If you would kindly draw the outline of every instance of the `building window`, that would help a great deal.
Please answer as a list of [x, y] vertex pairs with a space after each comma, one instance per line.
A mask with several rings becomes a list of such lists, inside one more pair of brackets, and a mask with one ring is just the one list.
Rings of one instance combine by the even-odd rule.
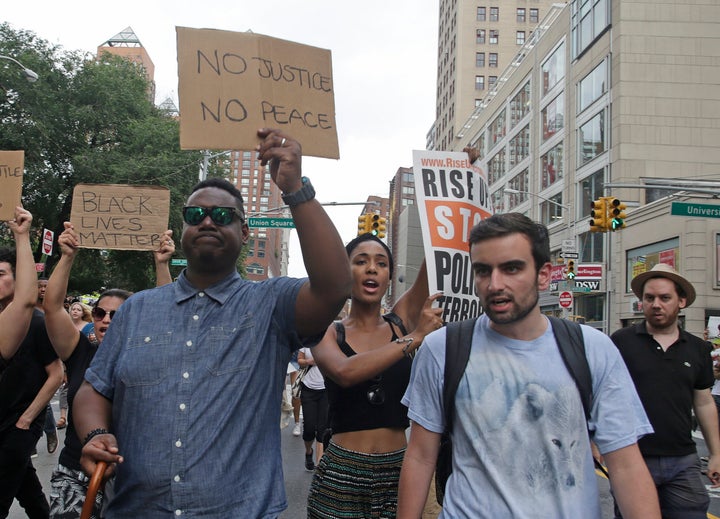
[[499, 35], [499, 31], [497, 30], [490, 30], [489, 33], [489, 44], [493, 44], [497, 45], [498, 43]]
[[559, 180], [563, 178], [563, 145], [561, 142], [547, 153], [541, 157], [541, 189], [547, 188]]
[[610, 22], [610, 3], [606, 0], [574, 0], [571, 5], [571, 20], [572, 54], [574, 58], [580, 55], [590, 44], [593, 40], [603, 32]]
[[509, 188], [519, 191], [519, 193], [512, 193], [508, 194], [508, 211], [513, 209], [527, 200], [529, 196], [529, 170], [527, 168], [511, 179], [508, 183]]
[[549, 197], [549, 201], [543, 201], [540, 208], [541, 214], [541, 219], [542, 223], [548, 226], [558, 222], [562, 219], [562, 192]]
[[479, 21], [486, 21], [486, 7], [477, 7], [477, 13], [476, 20]]
[[561, 93], [541, 111], [541, 116], [543, 128], [543, 142], [544, 142], [552, 137], [564, 127], [564, 93]]
[[565, 47], [564, 43], [557, 47], [553, 53], [542, 63], [542, 72], [543, 86], [542, 95], [546, 94], [565, 77]]
[[264, 258], [265, 256], [265, 251], [263, 250], [258, 250], [257, 257], [260, 258]]
[[516, 31], [516, 44], [519, 45], [524, 45], [525, 41], [525, 31]]
[[477, 98], [476, 97], [474, 106], [477, 107], [481, 105], [482, 103], [482, 99]]
[[582, 112], [607, 92], [607, 61], [603, 60], [596, 68], [578, 83], [578, 113]]
[[510, 102], [510, 129], [514, 128], [530, 111], [530, 82], [528, 81], [512, 99]]
[[483, 29], [477, 29], [476, 32], [476, 43], [479, 44], [485, 44], [486, 42], [486, 31]]
[[483, 76], [475, 76], [475, 89], [478, 90], [484, 90], [485, 88], [485, 77]]
[[626, 251], [626, 283], [625, 292], [631, 292], [630, 282], [636, 276], [651, 269], [659, 263], [665, 263], [671, 266], [677, 271], [681, 271], [680, 264], [680, 257], [679, 238], [671, 239], [637, 248]]
[[577, 201], [583, 215], [589, 215], [592, 208], [591, 206], [593, 201], [604, 195], [603, 186], [605, 181], [604, 176], [604, 169], [601, 168], [593, 173], [588, 177], [584, 179], [580, 182], [582, 193], [581, 199]]
[[539, 20], [539, 10], [536, 8], [530, 8], [529, 11], [529, 19], [530, 23], [538, 24]]
[[483, 52], [477, 52], [476, 55], [476, 67], [484, 67], [485, 65], [485, 53]]
[[492, 185], [499, 181], [505, 174], [506, 169], [505, 162], [506, 155], [504, 147], [496, 155], [492, 157], [488, 163], [488, 178], [489, 176], [488, 184]]
[[498, 64], [498, 54], [496, 53], [489, 53], [489, 58], [488, 63], [489, 67], [493, 68], [497, 68]]
[[505, 212], [504, 205], [504, 195], [502, 189], [498, 189], [498, 190], [491, 194], [491, 201], [494, 213], [501, 213]]
[[490, 21], [495, 22], [499, 21], [499, 7], [491, 7], [490, 10]]
[[491, 90], [494, 87], [497, 82], [497, 76], [489, 76], [488, 79], [488, 85]]
[[529, 155], [530, 137], [530, 130], [529, 126], [526, 126], [510, 140], [509, 151], [509, 165], [511, 169], [518, 164]]
[[506, 118], [506, 112], [504, 108], [500, 113], [492, 122], [489, 127], [490, 143], [491, 148], [505, 136], [506, 132], [506, 126], [505, 122]]
[[520, 23], [524, 23], [526, 20], [526, 9], [524, 8], [517, 8], [516, 11], [516, 21]]
[[589, 162], [606, 151], [606, 144], [605, 111], [603, 110], [581, 126], [578, 131], [578, 140], [579, 160], [581, 166]]

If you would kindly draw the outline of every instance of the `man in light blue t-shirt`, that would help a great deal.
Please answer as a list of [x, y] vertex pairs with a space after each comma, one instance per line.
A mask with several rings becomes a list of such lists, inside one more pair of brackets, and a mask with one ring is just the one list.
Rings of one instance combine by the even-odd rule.
[[[469, 361], [456, 393], [453, 423], [453, 471], [447, 483], [441, 517], [501, 518], [506, 517], [600, 518], [600, 505], [589, 440], [588, 427], [607, 465], [615, 495], [626, 518], [660, 518], [655, 488], [637, 447], [638, 437], [653, 432], [622, 360], [608, 336], [587, 326], [582, 328], [593, 385], [593, 399], [590, 420], [586, 423], [579, 392], [562, 360], [549, 321], [539, 310], [539, 291], [547, 289], [551, 272], [548, 229], [517, 213], [494, 215], [474, 226], [469, 237], [475, 287], [485, 312], [476, 323]], [[438, 454], [441, 433], [445, 426], [442, 400], [445, 357], [445, 329], [427, 336], [413, 363], [411, 380], [402, 402], [408, 406], [412, 430], [400, 478], [398, 518], [420, 518]]]

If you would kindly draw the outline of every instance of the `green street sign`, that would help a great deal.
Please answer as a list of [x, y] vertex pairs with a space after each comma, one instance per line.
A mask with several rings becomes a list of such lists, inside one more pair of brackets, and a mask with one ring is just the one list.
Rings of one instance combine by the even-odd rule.
[[672, 202], [671, 207], [671, 215], [691, 217], [720, 218], [720, 205], [701, 204], [678, 202]]
[[183, 258], [179, 259], [171, 259], [171, 266], [187, 266], [187, 259]]
[[277, 218], [255, 217], [249, 217], [248, 220], [248, 226], [252, 228], [264, 228], [268, 227], [275, 228], [295, 228], [294, 222], [292, 218]]

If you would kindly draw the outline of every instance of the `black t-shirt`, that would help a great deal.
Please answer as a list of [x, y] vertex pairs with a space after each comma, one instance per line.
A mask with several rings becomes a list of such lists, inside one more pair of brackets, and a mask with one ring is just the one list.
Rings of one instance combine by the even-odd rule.
[[646, 412], [655, 432], [640, 439], [638, 443], [643, 456], [682, 456], [697, 452], [691, 435], [692, 427], [691, 409], [693, 405], [694, 391], [711, 388], [714, 382], [712, 370], [711, 348], [708, 343], [682, 330], [678, 340], [665, 351], [646, 330], [645, 322], [615, 332], [611, 337], [617, 346], [624, 360]]
[[60, 454], [59, 463], [66, 467], [76, 470], [83, 470], [79, 462], [82, 448], [81, 439], [78, 438], [72, 419], [72, 409], [74, 398], [84, 379], [84, 373], [89, 366], [97, 350], [97, 345], [90, 342], [84, 334], [80, 333], [78, 343], [72, 354], [65, 362], [67, 373], [68, 427], [66, 434], [64, 447]]
[[[7, 363], [0, 376], [0, 432], [14, 426], [19, 418], [33, 401], [47, 379], [46, 366], [50, 365], [58, 358], [47, 335], [43, 313], [36, 309], [32, 316], [28, 332], [16, 353]], [[42, 425], [45, 415], [43, 410], [32, 423]]]
[[[393, 428], [407, 428], [409, 424], [406, 407], [400, 401], [408, 385], [412, 363], [410, 358], [405, 357], [384, 371], [378, 377], [362, 382], [350, 387], [342, 387], [326, 377], [325, 382], [328, 396], [330, 427], [334, 433], [357, 431], [388, 427]], [[380, 405], [371, 405], [367, 395], [369, 390], [381, 388], [384, 393], [384, 402]], [[357, 354], [344, 339], [339, 346], [348, 357]], [[392, 341], [398, 337], [393, 328]]]

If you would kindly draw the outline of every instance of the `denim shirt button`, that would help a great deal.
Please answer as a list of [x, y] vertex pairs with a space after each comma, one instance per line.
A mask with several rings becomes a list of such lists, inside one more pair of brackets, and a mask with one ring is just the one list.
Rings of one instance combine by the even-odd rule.
[[197, 321], [199, 318], [200, 317], [196, 314], [197, 315], [193, 315], [193, 320]]
[[178, 509], [175, 510], [175, 515], [178, 516], [182, 515], [182, 510]]
[[145, 337], [144, 340], [145, 343], [147, 343], [151, 342], [151, 338], [149, 337]]
[[188, 340], [187, 342], [186, 340], [186, 346], [191, 347], [193, 344], [192, 340]]
[[186, 404], [182, 403], [179, 405], [179, 409], [182, 411], [184, 411], [186, 408]]
[[189, 374], [190, 373], [186, 372], [182, 374], [182, 376], [184, 379], [188, 379], [189, 378]]
[[181, 479], [179, 475], [175, 475], [173, 479], [174, 479], [175, 482], [180, 482]]
[[179, 448], [180, 447], [182, 446], [182, 442], [179, 440], [178, 439], [175, 443], [175, 446]]
[[205, 293], [203, 292], [199, 292], [198, 295], [200, 297], [204, 297], [205, 295]]

